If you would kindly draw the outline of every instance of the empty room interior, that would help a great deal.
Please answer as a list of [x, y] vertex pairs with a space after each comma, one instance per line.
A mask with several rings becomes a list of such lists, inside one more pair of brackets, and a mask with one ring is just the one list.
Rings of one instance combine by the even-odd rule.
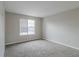
[[0, 57], [79, 57], [79, 1], [0, 1]]

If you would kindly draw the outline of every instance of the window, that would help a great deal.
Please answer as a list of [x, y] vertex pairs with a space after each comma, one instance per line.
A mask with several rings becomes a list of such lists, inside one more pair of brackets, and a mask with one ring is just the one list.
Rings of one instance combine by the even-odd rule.
[[35, 34], [35, 21], [33, 20], [27, 19], [29, 20], [23, 19], [21, 19], [20, 22], [20, 35], [28, 35]]

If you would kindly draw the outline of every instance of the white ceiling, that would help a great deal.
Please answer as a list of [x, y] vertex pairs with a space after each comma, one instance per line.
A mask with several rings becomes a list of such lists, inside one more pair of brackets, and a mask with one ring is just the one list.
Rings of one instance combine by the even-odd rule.
[[66, 11], [71, 9], [78, 8], [79, 6], [79, 2], [77, 1], [78, 2], [73, 1], [75, 2], [63, 1], [64, 2], [60, 1], [61, 2], [57, 1], [39, 1], [41, 2], [37, 1], [23, 1], [25, 2], [19, 1], [14, 2], [16, 1], [12, 2], [14, 1], [6, 1], [5, 3], [5, 7], [6, 11], [11, 12], [17, 13], [21, 14], [34, 16], [39, 17], [45, 17], [51, 15], [55, 15], [53, 14], [59, 13], [63, 11]]

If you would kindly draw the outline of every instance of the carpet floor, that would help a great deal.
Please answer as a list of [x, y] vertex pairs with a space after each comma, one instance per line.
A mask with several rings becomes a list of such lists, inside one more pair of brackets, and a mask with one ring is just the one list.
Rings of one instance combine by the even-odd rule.
[[50, 42], [46, 40], [37, 40], [33, 41], [23, 43], [17, 44], [16, 44], [8, 46], [6, 46], [5, 57], [79, 57], [79, 50], [78, 50], [71, 48], [61, 45], [60, 45], [56, 43]]

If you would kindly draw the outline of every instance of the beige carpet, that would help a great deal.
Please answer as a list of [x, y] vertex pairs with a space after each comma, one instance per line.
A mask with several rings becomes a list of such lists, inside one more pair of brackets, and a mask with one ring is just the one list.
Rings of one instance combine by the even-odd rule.
[[54, 43], [48, 42], [50, 41], [42, 40], [34, 40], [36, 41], [25, 42], [27, 43], [15, 44], [10, 46], [6, 46], [6, 57], [79, 57], [79, 50], [74, 49], [67, 47]]

